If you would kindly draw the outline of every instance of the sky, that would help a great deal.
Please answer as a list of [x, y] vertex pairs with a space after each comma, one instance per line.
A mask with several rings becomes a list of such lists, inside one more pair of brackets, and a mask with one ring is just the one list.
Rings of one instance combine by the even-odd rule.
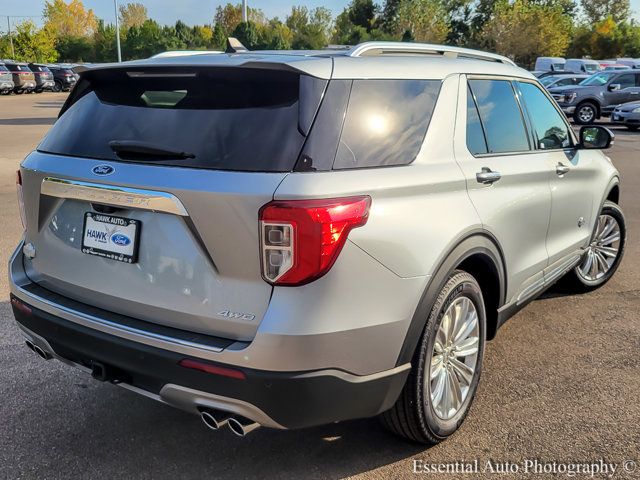
[[[162, 24], [173, 24], [179, 19], [191, 25], [211, 23], [217, 6], [228, 2], [237, 3], [242, 0], [130, 0], [142, 3], [147, 7], [150, 17]], [[324, 6], [330, 9], [334, 16], [338, 15], [349, 2], [348, 0], [247, 0], [250, 6], [261, 9], [269, 18], [277, 16], [284, 19], [289, 12], [292, 5], [304, 5], [310, 8]], [[6, 15], [17, 16], [34, 16], [33, 20], [40, 23], [44, 0], [0, 0], [0, 32], [6, 30], [6, 18], [1, 18]], [[113, 0], [82, 0], [86, 7], [93, 9], [98, 18], [104, 19], [108, 23], [114, 20], [114, 8]], [[640, 0], [630, 0], [635, 19], [640, 19]], [[11, 18], [12, 24], [21, 22], [22, 18]], [[127, 0], [118, 0], [122, 3], [127, 3]]]
[[[242, 0], [130, 0], [144, 4], [147, 8], [149, 16], [161, 24], [173, 24], [179, 19], [190, 25], [212, 23], [216, 7], [228, 3], [240, 3]], [[330, 9], [336, 17], [350, 1], [347, 0], [248, 0], [249, 6], [261, 9], [269, 18], [277, 16], [284, 20], [293, 5], [304, 5], [310, 8], [324, 6]], [[0, 30], [6, 30], [6, 18], [1, 18], [7, 15], [24, 16], [35, 15], [34, 21], [38, 22], [44, 7], [45, 0], [0, 0]], [[114, 21], [114, 0], [83, 0], [85, 7], [93, 9], [97, 17], [103, 19], [108, 23]], [[19, 23], [22, 19], [12, 18], [11, 23]], [[126, 0], [119, 0], [119, 3], [130, 3]]]

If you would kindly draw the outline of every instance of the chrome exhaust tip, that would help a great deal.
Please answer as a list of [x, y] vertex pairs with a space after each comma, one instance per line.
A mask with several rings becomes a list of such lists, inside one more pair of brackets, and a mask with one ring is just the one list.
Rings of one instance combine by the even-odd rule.
[[32, 351], [35, 352], [34, 345], [30, 340], [26, 340], [25, 343], [28, 348]]
[[37, 345], [33, 344], [33, 349], [35, 353], [43, 359], [45, 360], [49, 360], [53, 357], [50, 354]]
[[206, 427], [212, 430], [216, 431], [228, 424], [229, 415], [222, 412], [219, 413], [214, 411], [208, 410], [202, 410], [200, 413], [201, 418]]
[[243, 417], [231, 417], [228, 421], [228, 425], [232, 432], [239, 437], [243, 437], [247, 435], [260, 427], [260, 424], [251, 420], [247, 419]]

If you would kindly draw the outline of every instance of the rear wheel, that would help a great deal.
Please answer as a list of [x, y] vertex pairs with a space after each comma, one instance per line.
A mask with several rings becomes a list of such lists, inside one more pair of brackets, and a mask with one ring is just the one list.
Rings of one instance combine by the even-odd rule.
[[24, 90], [20, 89], [16, 89], [18, 90], [14, 90], [14, 93], [20, 95], [24, 93]]
[[617, 269], [623, 256], [626, 238], [626, 226], [623, 212], [618, 205], [610, 201], [606, 201], [597, 220], [590, 242], [578, 266], [563, 279], [565, 285], [577, 291], [588, 291], [593, 290], [605, 284], [613, 275]]
[[395, 405], [381, 416], [382, 423], [391, 431], [410, 440], [427, 444], [439, 443], [457, 430], [467, 415], [478, 385], [482, 363], [485, 339], [485, 309], [481, 290], [474, 277], [464, 271], [455, 271], [449, 278], [439, 295], [431, 311], [412, 363], [412, 369], [402, 392]]
[[56, 80], [53, 87], [52, 86], [52, 91], [57, 92], [61, 92], [63, 88], [62, 82], [57, 80]]
[[574, 112], [574, 122], [580, 125], [585, 125], [590, 124], [594, 122], [597, 116], [597, 110], [596, 106], [592, 103], [588, 102], [583, 103], [578, 105]]

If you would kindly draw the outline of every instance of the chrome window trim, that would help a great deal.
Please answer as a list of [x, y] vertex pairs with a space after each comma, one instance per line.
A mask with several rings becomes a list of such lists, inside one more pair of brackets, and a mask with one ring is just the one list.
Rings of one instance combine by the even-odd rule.
[[170, 193], [111, 185], [86, 182], [50, 177], [44, 177], [41, 186], [41, 194], [58, 198], [80, 200], [96, 203], [122, 207], [168, 213], [180, 216], [188, 216], [187, 211], [179, 199]]

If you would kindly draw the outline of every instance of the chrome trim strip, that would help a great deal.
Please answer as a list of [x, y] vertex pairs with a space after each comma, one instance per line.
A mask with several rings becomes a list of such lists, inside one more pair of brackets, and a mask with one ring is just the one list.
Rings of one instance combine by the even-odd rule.
[[186, 209], [177, 197], [170, 193], [102, 184], [98, 184], [80, 181], [63, 179], [51, 177], [44, 177], [41, 186], [41, 194], [58, 198], [81, 200], [97, 203], [130, 208], [168, 213], [183, 216], [188, 216]]
[[550, 272], [544, 274], [542, 278], [526, 288], [519, 294], [516, 300], [516, 305], [519, 305], [539, 291], [553, 283], [560, 277], [566, 273], [578, 263], [581, 257], [580, 253], [568, 258], [568, 259]]

